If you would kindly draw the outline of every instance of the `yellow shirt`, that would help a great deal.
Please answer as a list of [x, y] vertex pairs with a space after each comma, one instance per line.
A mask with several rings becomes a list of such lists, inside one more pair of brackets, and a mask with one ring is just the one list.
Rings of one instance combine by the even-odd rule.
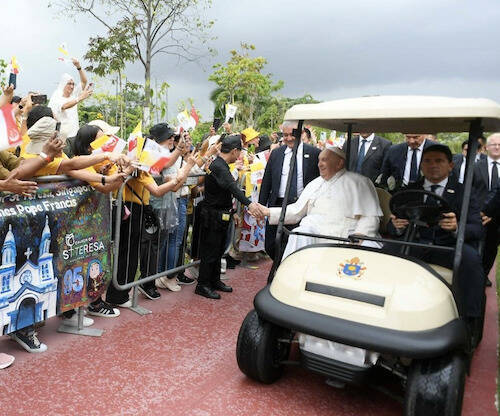
[[22, 159], [17, 157], [8, 151], [0, 151], [0, 179], [6, 179], [9, 175], [11, 171], [18, 167]]
[[[123, 200], [126, 201], [131, 202], [142, 205], [144, 202], [144, 205], [149, 205], [150, 199], [150, 193], [145, 186], [149, 184], [157, 184], [153, 178], [150, 174], [140, 170], [139, 176], [128, 181], [124, 188], [123, 195]], [[142, 201], [136, 196], [136, 194], [141, 197]], [[133, 192], [129, 189], [131, 188], [135, 191]]]

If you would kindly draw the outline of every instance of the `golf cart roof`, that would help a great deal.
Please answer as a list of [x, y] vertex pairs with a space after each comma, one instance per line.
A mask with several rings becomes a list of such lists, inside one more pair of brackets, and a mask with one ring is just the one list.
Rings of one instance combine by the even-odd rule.
[[285, 114], [285, 120], [303, 120], [308, 124], [333, 130], [346, 131], [347, 125], [352, 123], [352, 129], [356, 132], [391, 132], [414, 133], [462, 132], [469, 131], [470, 121], [477, 118], [482, 118], [482, 125], [485, 131], [500, 131], [500, 105], [490, 99], [455, 98], [432, 96], [368, 96], [364, 97], [337, 100], [314, 104], [301, 104], [291, 107]]

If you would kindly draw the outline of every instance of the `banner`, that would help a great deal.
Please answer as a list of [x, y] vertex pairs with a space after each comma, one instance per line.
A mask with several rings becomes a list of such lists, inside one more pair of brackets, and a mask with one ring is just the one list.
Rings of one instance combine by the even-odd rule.
[[2, 255], [0, 270], [0, 326], [3, 335], [44, 320], [65, 311], [86, 305], [104, 292], [112, 276], [110, 225], [110, 207], [109, 194], [101, 194], [88, 185], [77, 181], [67, 181], [54, 183], [40, 184], [36, 196], [0, 195], [0, 240]]

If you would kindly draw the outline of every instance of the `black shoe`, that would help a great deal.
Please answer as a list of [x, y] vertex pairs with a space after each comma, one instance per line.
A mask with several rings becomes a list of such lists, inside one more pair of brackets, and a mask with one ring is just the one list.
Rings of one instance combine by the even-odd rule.
[[239, 260], [232, 258], [229, 254], [224, 258], [226, 258], [227, 266], [228, 269], [235, 269], [235, 267], [241, 263], [241, 260]]
[[177, 276], [178, 284], [183, 285], [190, 285], [195, 283], [195, 279], [188, 277], [183, 273], [181, 273]]
[[221, 297], [220, 295], [207, 286], [203, 285], [197, 285], [195, 289], [195, 294], [197, 294], [204, 297], [212, 299], [220, 299]]
[[146, 289], [141, 286], [138, 286], [139, 291], [146, 297], [149, 299], [154, 300], [156, 300], [160, 298], [161, 296], [156, 287], [149, 287]]
[[488, 277], [486, 280], [486, 287], [491, 287], [492, 285], [492, 283], [490, 279]]
[[212, 284], [212, 289], [224, 292], [230, 293], [233, 291], [232, 287], [228, 286], [220, 280]]

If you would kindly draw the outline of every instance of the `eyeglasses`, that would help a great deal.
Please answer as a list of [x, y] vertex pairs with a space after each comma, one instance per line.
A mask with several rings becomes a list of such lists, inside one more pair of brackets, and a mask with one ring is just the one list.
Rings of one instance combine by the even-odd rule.
[[487, 147], [493, 147], [497, 148], [495, 147], [500, 147], [500, 144], [496, 144], [490, 143], [492, 144], [487, 144]]

